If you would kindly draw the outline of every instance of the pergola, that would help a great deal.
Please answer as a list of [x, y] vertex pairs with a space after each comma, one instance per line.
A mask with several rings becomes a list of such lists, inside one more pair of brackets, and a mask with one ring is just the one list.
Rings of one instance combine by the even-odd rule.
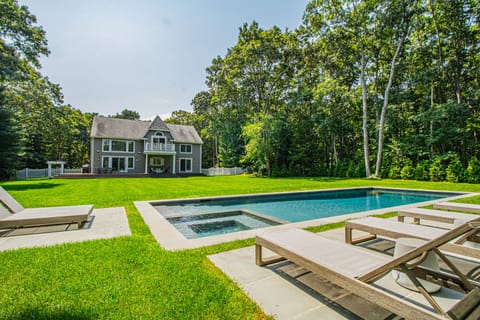
[[64, 168], [65, 162], [63, 161], [47, 161], [48, 169], [48, 177], [52, 177], [52, 165], [60, 165], [61, 174], [65, 173], [64, 172]]

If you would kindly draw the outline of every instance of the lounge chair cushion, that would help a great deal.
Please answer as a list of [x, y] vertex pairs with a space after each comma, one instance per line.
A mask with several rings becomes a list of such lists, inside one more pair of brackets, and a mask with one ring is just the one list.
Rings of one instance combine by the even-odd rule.
[[390, 258], [383, 255], [376, 254], [370, 251], [362, 250], [357, 247], [346, 245], [343, 243], [325, 238], [304, 230], [298, 229], [288, 229], [260, 236], [257, 236], [257, 243], [263, 244], [269, 242], [282, 250], [286, 250], [292, 254], [296, 253], [300, 259], [307, 260], [313, 264], [322, 266], [329, 270], [334, 270], [343, 275], [351, 278], [355, 278], [388, 262]]
[[81, 205], [79, 206], [49, 207], [39, 208], [28, 208], [18, 213], [11, 214], [7, 217], [0, 220], [0, 228], [14, 228], [44, 225], [66, 224], [73, 223], [79, 223], [87, 221], [93, 209], [93, 205]]

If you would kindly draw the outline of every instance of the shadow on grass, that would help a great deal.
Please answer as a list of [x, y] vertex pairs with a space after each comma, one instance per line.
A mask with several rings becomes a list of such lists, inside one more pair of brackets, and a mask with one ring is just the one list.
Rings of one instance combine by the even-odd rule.
[[62, 184], [56, 183], [34, 183], [36, 184], [31, 184], [11, 185], [6, 185], [2, 187], [7, 191], [11, 190], [16, 191], [23, 191], [35, 189], [51, 189], [61, 185]]
[[55, 320], [65, 319], [76, 320], [85, 320], [98, 319], [98, 314], [94, 314], [93, 312], [85, 310], [77, 311], [71, 311], [67, 310], [61, 311], [51, 311], [36, 309], [31, 308], [20, 312], [17, 314], [9, 317], [3, 318], [10, 320], [20, 320], [31, 319], [40, 320], [44, 319]]

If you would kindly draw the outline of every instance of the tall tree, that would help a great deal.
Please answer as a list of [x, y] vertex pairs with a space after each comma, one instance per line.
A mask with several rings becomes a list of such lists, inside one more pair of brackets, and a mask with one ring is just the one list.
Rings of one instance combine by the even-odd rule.
[[19, 136], [20, 130], [18, 122], [13, 120], [14, 110], [8, 105], [8, 101], [6, 97], [6, 91], [14, 87], [16, 82], [21, 81], [30, 81], [38, 76], [37, 70], [40, 66], [39, 59], [40, 55], [48, 55], [47, 41], [45, 37], [45, 33], [42, 28], [36, 25], [36, 17], [30, 13], [26, 6], [20, 6], [16, 0], [5, 0], [0, 2], [0, 106], [2, 117], [2, 131], [4, 135], [4, 144], [0, 150], [0, 158], [4, 159], [0, 165], [2, 172], [11, 172], [18, 160], [15, 155], [21, 149]]
[[140, 118], [140, 114], [136, 111], [130, 110], [126, 108], [121, 111], [121, 112], [111, 116], [109, 117], [126, 119], [133, 120], [139, 120]]

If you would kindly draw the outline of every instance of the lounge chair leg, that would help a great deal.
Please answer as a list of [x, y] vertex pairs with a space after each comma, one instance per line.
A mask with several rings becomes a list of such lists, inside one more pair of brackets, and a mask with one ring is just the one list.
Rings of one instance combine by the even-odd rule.
[[413, 221], [414, 219], [414, 224], [420, 224], [420, 218], [414, 218]]
[[347, 226], [345, 226], [345, 242], [349, 244], [353, 243], [352, 242], [352, 228], [351, 228]]
[[255, 263], [260, 266], [262, 266], [262, 246], [256, 244], [255, 247]]
[[404, 218], [406, 217], [399, 215], [397, 215], [397, 220], [400, 222], [404, 222]]
[[446, 314], [445, 312], [429, 293], [408, 268], [405, 264], [401, 264], [400, 267], [402, 270], [408, 277], [417, 288], [420, 292], [436, 311], [440, 314], [445, 316]]
[[286, 260], [286, 258], [278, 255], [265, 259], [262, 258], [262, 246], [257, 244], [255, 244], [255, 263], [260, 266], [263, 266], [275, 263]]

